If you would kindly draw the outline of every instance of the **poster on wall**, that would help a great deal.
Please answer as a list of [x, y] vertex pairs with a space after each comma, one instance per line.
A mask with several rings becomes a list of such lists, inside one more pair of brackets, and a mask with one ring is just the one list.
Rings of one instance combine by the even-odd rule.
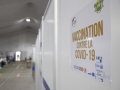
[[89, 77], [104, 84], [108, 86], [111, 86], [111, 34], [110, 15], [110, 0], [93, 0], [87, 5], [71, 18], [70, 36], [71, 50], [71, 69], [79, 73]]

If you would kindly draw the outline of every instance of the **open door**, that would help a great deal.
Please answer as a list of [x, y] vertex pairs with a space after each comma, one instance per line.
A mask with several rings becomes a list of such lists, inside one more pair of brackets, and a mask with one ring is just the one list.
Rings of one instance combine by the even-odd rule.
[[21, 53], [22, 52], [18, 51], [16, 53], [16, 61], [20, 61]]

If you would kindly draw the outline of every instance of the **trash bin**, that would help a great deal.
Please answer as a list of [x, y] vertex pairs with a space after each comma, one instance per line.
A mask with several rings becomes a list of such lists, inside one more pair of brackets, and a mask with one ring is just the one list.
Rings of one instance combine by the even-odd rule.
[[31, 68], [31, 63], [28, 59], [27, 64], [27, 68]]

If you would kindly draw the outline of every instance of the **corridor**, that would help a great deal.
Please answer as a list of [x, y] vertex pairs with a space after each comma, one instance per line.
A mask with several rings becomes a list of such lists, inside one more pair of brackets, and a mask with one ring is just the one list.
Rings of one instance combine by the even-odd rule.
[[26, 68], [26, 62], [14, 62], [16, 63], [11, 63], [5, 66], [4, 68], [0, 69], [0, 90], [35, 90], [35, 82], [33, 78], [32, 77], [32, 72], [31, 68]]

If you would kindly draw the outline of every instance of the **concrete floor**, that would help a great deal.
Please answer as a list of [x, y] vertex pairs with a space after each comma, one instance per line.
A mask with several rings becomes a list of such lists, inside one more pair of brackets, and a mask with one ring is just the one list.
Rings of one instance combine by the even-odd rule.
[[31, 68], [27, 69], [29, 68], [26, 68], [26, 63], [24, 62], [14, 62], [16, 63], [11, 63], [5, 66], [4, 68], [0, 69], [0, 90], [35, 90], [35, 82], [32, 76], [32, 72]]

